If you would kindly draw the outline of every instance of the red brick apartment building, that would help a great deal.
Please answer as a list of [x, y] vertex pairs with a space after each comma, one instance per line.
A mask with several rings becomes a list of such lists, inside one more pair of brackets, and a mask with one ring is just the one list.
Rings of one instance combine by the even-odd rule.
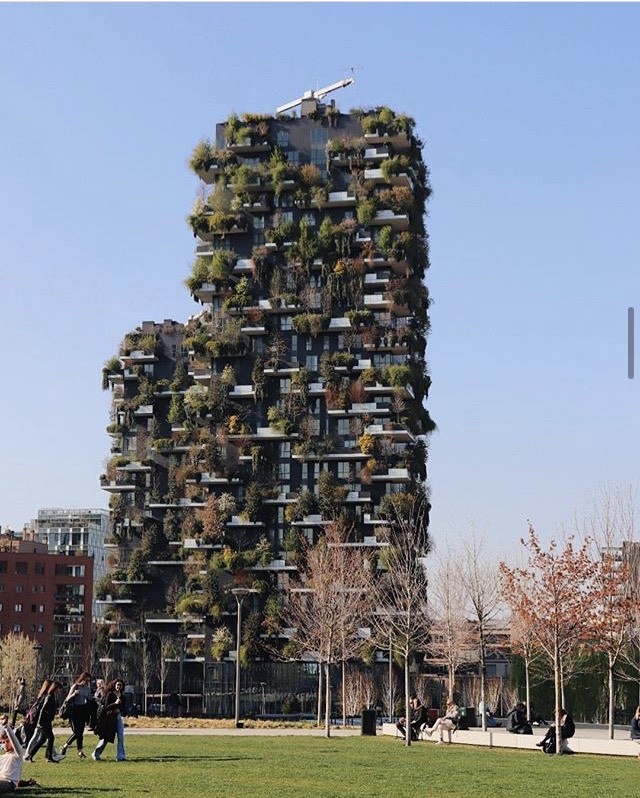
[[90, 664], [92, 624], [93, 557], [49, 553], [46, 544], [9, 537], [0, 537], [0, 635], [11, 633], [22, 633], [42, 646], [41, 661], [49, 673], [68, 679]]

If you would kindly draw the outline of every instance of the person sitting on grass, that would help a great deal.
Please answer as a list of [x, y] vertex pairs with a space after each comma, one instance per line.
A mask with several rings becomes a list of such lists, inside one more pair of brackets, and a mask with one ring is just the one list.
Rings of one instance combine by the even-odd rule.
[[12, 728], [8, 723], [8, 719], [5, 714], [0, 717], [0, 739], [3, 743], [5, 752], [0, 758], [0, 794], [4, 794], [14, 792], [20, 784], [20, 779], [23, 763], [23, 758], [24, 750], [16, 736]]

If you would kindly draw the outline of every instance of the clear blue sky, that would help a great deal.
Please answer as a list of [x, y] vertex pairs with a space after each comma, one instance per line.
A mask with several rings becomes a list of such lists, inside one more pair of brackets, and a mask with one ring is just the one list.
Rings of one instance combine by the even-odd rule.
[[19, 529], [43, 506], [108, 506], [97, 480], [109, 451], [109, 397], [100, 390], [101, 365], [116, 351], [123, 335], [143, 320], [184, 319], [197, 310], [182, 284], [192, 262], [194, 241], [184, 222], [198, 185], [185, 164], [194, 144], [232, 111], [270, 111], [308, 89], [332, 82], [358, 67], [356, 85], [333, 95], [342, 109], [385, 103], [416, 118], [435, 192], [430, 206], [432, 330], [428, 351], [433, 381], [430, 409], [440, 428], [431, 441], [432, 531], [440, 542], [473, 519], [503, 554], [513, 550], [530, 517], [546, 537], [583, 510], [601, 485], [636, 483], [640, 377], [627, 379], [627, 306], [640, 307], [637, 264], [640, 184], [640, 7], [634, 4], [155, 4], [75, 4], [0, 4], [0, 74], [2, 78], [0, 141], [0, 273], [3, 331], [0, 523]]

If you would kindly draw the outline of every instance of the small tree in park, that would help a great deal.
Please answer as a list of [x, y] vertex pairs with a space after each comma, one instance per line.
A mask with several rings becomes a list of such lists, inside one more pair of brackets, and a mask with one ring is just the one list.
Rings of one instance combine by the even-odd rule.
[[368, 591], [369, 577], [361, 551], [344, 546], [344, 533], [340, 522], [334, 522], [327, 527], [324, 535], [315, 546], [308, 551], [300, 587], [291, 591], [285, 615], [289, 625], [295, 628], [294, 640], [299, 650], [314, 654], [324, 667], [325, 697], [325, 735], [330, 736], [331, 682], [330, 677], [330, 665], [339, 659], [346, 660], [358, 653], [361, 643], [357, 634], [367, 608], [366, 596]]
[[637, 544], [633, 543], [636, 508], [634, 492], [623, 489], [610, 490], [605, 489], [595, 505], [594, 509], [582, 525], [586, 533], [594, 543], [594, 582], [596, 594], [597, 608], [592, 629], [591, 642], [594, 649], [603, 653], [607, 659], [608, 691], [608, 733], [611, 740], [614, 736], [615, 678], [619, 664], [630, 647], [636, 625], [636, 616], [640, 607], [637, 591], [634, 587], [634, 557], [628, 554], [637, 550]]
[[[562, 661], [565, 655], [579, 643], [587, 638], [594, 623], [595, 606], [594, 595], [593, 562], [588, 552], [589, 540], [576, 549], [570, 537], [561, 549], [553, 539], [547, 549], [543, 548], [534, 529], [530, 523], [527, 540], [521, 540], [529, 558], [524, 568], [509, 567], [504, 562], [500, 563], [503, 594], [506, 603], [517, 612], [530, 629], [537, 643], [553, 667], [556, 729], [560, 727]], [[559, 733], [556, 737], [556, 752], [562, 753], [561, 739]]]
[[36, 680], [37, 658], [38, 654], [34, 646], [34, 641], [22, 634], [9, 633], [0, 639], [0, 704], [12, 708], [18, 691], [18, 678], [24, 678], [26, 683], [34, 696], [39, 686], [35, 684]]
[[[391, 638], [395, 650], [401, 655], [404, 665], [405, 717], [410, 718], [410, 691], [409, 668], [412, 656], [426, 647], [429, 634], [429, 620], [427, 610], [427, 591], [428, 583], [425, 560], [430, 548], [428, 533], [428, 519], [429, 505], [425, 495], [421, 493], [417, 495], [407, 494], [394, 494], [386, 504], [385, 512], [390, 523], [389, 547], [386, 551], [386, 573], [375, 583], [373, 592], [376, 609], [373, 618], [381, 645], [385, 646]], [[411, 746], [411, 726], [407, 722], [405, 741], [407, 746]]]
[[448, 699], [452, 701], [454, 697], [456, 673], [465, 659], [465, 654], [471, 646], [471, 631], [460, 596], [460, 559], [449, 550], [443, 555], [437, 558], [429, 586], [429, 607], [431, 623], [427, 647], [428, 661], [434, 665], [446, 667], [448, 678]]
[[[486, 691], [485, 687], [486, 667], [486, 655], [490, 632], [491, 623], [497, 616], [501, 606], [501, 593], [499, 583], [499, 573], [484, 555], [483, 542], [472, 533], [470, 540], [464, 543], [464, 552], [461, 571], [461, 581], [464, 587], [469, 605], [472, 624], [477, 649], [480, 675], [480, 695], [482, 708], [486, 707]], [[482, 730], [486, 732], [486, 713], [483, 709], [481, 721]]]

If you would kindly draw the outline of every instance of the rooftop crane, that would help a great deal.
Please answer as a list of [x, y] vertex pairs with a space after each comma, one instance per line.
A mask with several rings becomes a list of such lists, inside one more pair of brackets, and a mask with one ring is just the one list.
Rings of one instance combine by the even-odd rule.
[[346, 78], [324, 87], [314, 90], [309, 90], [304, 93], [302, 97], [278, 107], [275, 114], [280, 114], [290, 110], [300, 105], [307, 100], [320, 100], [330, 93], [338, 89], [346, 87], [354, 83], [355, 77]]

